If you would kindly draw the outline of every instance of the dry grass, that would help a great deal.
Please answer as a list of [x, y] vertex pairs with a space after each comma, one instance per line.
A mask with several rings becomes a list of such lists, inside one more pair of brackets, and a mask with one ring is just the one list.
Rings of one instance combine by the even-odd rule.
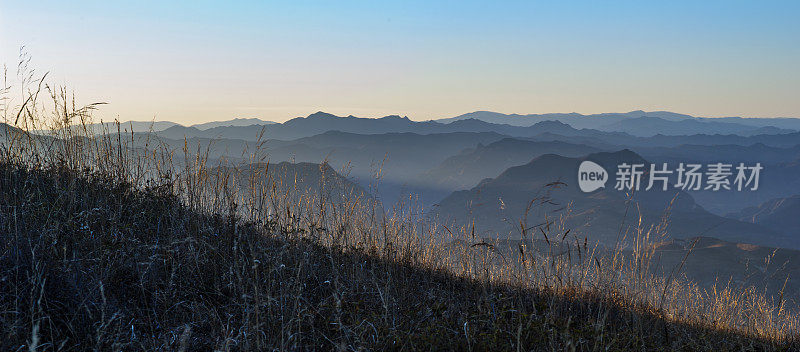
[[[299, 189], [295, 180], [270, 178], [256, 160], [226, 168], [211, 168], [202, 151], [164, 149], [156, 140], [144, 150], [132, 148], [131, 137], [116, 133], [93, 137], [85, 127], [96, 104], [80, 108], [64, 89], [53, 89], [24, 68], [20, 71], [22, 100], [6, 99], [3, 111], [6, 121], [29, 130], [51, 127], [54, 136], [38, 137], [12, 131], [3, 136], [0, 163], [0, 350], [294, 350], [298, 349], [615, 350], [751, 350], [789, 350], [797, 347], [798, 319], [781, 301], [765, 297], [758, 288], [702, 290], [681, 278], [679, 267], [667, 278], [655, 276], [649, 268], [653, 252], [650, 242], [664, 236], [665, 226], [638, 230], [626, 241], [635, 245], [632, 255], [617, 251], [602, 255], [584, 239], [574, 238], [558, 221], [531, 229], [521, 220], [522, 241], [509, 248], [473, 237], [472, 226], [445, 226], [421, 220], [421, 210], [412, 202], [399, 203], [388, 211], [358, 192], [328, 192], [337, 186], [320, 179], [320, 192]], [[531, 246], [533, 238], [547, 242], [545, 246]]]

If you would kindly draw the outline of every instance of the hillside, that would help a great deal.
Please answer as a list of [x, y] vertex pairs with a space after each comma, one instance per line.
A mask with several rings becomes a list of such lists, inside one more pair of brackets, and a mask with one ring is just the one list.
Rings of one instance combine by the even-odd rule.
[[[800, 275], [800, 268], [792, 264], [800, 259], [800, 251], [791, 249], [769, 247], [750, 244], [729, 242], [710, 237], [696, 237], [683, 239], [668, 239], [661, 241], [651, 241], [646, 244], [648, 260], [642, 262], [650, 272], [661, 276], [678, 275], [686, 278], [707, 292], [728, 290], [744, 291], [749, 287], [759, 287], [771, 299], [783, 298], [790, 309], [800, 309], [800, 282], [791, 279]], [[563, 240], [551, 235], [551, 243], [539, 234], [522, 241], [501, 239], [489, 241], [507, 256], [513, 258], [519, 254], [518, 249], [521, 245], [544, 256], [557, 255], [564, 256], [568, 253], [578, 255], [570, 236]], [[636, 248], [625, 248], [617, 253], [624, 255], [632, 255]], [[613, 253], [616, 248], [598, 248], [596, 251]]]
[[[590, 159], [610, 169], [621, 162], [647, 162], [629, 150], [581, 155], [599, 150], [619, 150], [606, 141], [649, 141], [622, 133], [573, 128], [562, 122], [543, 121], [515, 132], [535, 138], [512, 138], [497, 132], [397, 133], [352, 133], [333, 130], [293, 140], [255, 140], [208, 137], [172, 139], [150, 133], [92, 136], [92, 130], [59, 129], [49, 136], [36, 136], [8, 126], [0, 147], [0, 298], [1, 350], [204, 350], [409, 350], [432, 349], [479, 350], [676, 350], [788, 350], [796, 347], [798, 286], [784, 279], [795, 274], [796, 250], [765, 247], [774, 244], [792, 247], [791, 238], [760, 225], [709, 214], [684, 192], [640, 192], [629, 202], [626, 194], [608, 188], [584, 194], [574, 188], [578, 162]], [[432, 182], [423, 172], [437, 168], [446, 179], [448, 169], [476, 179], [481, 172], [498, 172], [468, 191], [455, 192], [432, 209], [413, 197], [415, 190], [446, 190], [450, 185]], [[758, 151], [791, 170], [796, 149], [764, 145]], [[712, 157], [713, 147], [659, 148], [660, 155]], [[448, 124], [423, 124], [451, 128], [513, 128], [469, 119]], [[337, 124], [373, 124], [353, 117], [315, 116], [310, 119]], [[220, 126], [207, 129], [256, 133], [246, 126]], [[390, 117], [374, 123], [381, 129], [384, 123], [410, 124], [406, 118]], [[80, 112], [67, 111], [57, 120], [66, 125]], [[206, 131], [173, 125], [172, 130]], [[668, 221], [662, 221], [664, 210], [671, 204]], [[721, 136], [746, 141], [751, 137]], [[431, 209], [442, 218], [430, 219]]]
[[63, 169], [31, 169], [0, 162], [0, 226], [2, 237], [0, 301], [3, 350], [28, 349], [28, 345], [57, 346], [64, 350], [155, 350], [230, 350], [367, 348], [372, 349], [527, 349], [542, 350], [576, 348], [671, 350], [676, 349], [787, 349], [795, 343], [768, 341], [713, 329], [700, 323], [688, 324], [671, 322], [652, 312], [599, 294], [583, 293], [569, 296], [466, 279], [424, 266], [399, 252], [381, 257], [371, 247], [327, 248], [314, 243], [297, 220], [305, 214], [288, 214], [260, 224], [241, 223], [229, 215], [197, 213], [184, 205], [169, 187], [153, 187], [140, 190], [100, 174], [82, 174]]
[[662, 2], [484, 1], [232, 1], [76, 1], [0, 1], [0, 43], [3, 65], [0, 93], [0, 352], [235, 352], [508, 351], [512, 352], [743, 351], [800, 352], [800, 20], [800, 1]]
[[728, 214], [728, 216], [743, 221], [758, 224], [782, 233], [794, 238], [800, 237], [800, 195], [794, 195], [796, 196], [784, 197], [770, 200], [755, 207], [746, 208], [737, 213]]
[[655, 244], [655, 261], [654, 268], [660, 275], [669, 275], [671, 271], [680, 266], [684, 274], [692, 281], [710, 290], [723, 288], [729, 286], [740, 288], [753, 287], [761, 287], [772, 297], [780, 296], [790, 301], [790, 306], [796, 309], [800, 306], [800, 281], [792, 279], [800, 275], [800, 268], [793, 264], [800, 260], [800, 251], [796, 250], [730, 242], [708, 237], [672, 240]]

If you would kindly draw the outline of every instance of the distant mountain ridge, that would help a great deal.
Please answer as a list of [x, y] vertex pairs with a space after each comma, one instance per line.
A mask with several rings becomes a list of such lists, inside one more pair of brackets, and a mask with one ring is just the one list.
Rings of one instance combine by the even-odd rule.
[[503, 124], [497, 124], [471, 119], [447, 123], [432, 121], [413, 121], [406, 117], [392, 115], [379, 118], [362, 118], [351, 116], [339, 116], [322, 112], [318, 112], [305, 117], [298, 117], [282, 123], [252, 126], [220, 126], [203, 129], [192, 126], [188, 127], [177, 125], [156, 133], [161, 136], [174, 139], [193, 138], [212, 138], [253, 140], [262, 139], [292, 140], [316, 135], [331, 131], [369, 135], [395, 133], [435, 134], [469, 132], [477, 133], [490, 132], [513, 136], [526, 137], [548, 132], [563, 135], [582, 135], [607, 134], [600, 131], [577, 130], [563, 123], [552, 121], [544, 121], [533, 126], [521, 127]]
[[783, 134], [797, 132], [792, 129], [784, 129], [773, 126], [752, 126], [729, 122], [721, 122], [710, 119], [701, 119], [689, 118], [681, 120], [668, 120], [663, 118], [650, 116], [642, 116], [644, 117], [631, 118], [620, 120], [597, 128], [603, 131], [618, 132], [622, 132], [641, 137], [648, 137], [658, 135], [688, 135], [701, 133], [732, 134], [747, 136], [761, 134]]
[[[209, 122], [191, 125], [187, 127], [177, 123], [169, 121], [136, 121], [114, 122], [102, 122], [87, 124], [85, 127], [91, 133], [96, 135], [121, 132], [122, 133], [136, 133], [161, 132], [171, 128], [181, 129], [182, 128], [194, 128], [202, 131], [217, 127], [250, 126], [275, 124], [275, 122], [263, 120], [256, 118], [237, 118], [235, 119]], [[37, 130], [33, 133], [46, 134], [46, 130]], [[82, 129], [84, 126], [80, 125], [72, 125], [76, 128]]]
[[[759, 119], [755, 118], [704, 118], [662, 111], [654, 112], [635, 111], [626, 113], [615, 113], [584, 115], [575, 113], [559, 114], [522, 115], [480, 111], [438, 120], [414, 121], [404, 116], [391, 115], [378, 118], [364, 118], [352, 116], [338, 116], [320, 111], [307, 116], [294, 118], [282, 123], [276, 123], [253, 118], [218, 121], [185, 126], [171, 122], [126, 122], [119, 125], [122, 133], [154, 133], [160, 136], [174, 139], [197, 138], [238, 139], [253, 141], [270, 139], [291, 140], [333, 131], [362, 134], [409, 133], [426, 134], [460, 132], [492, 132], [514, 137], [526, 138], [541, 137], [542, 142], [548, 138], [558, 140], [564, 137], [581, 137], [573, 142], [588, 144], [663, 146], [673, 146], [683, 144], [735, 144], [746, 145], [758, 143], [784, 147], [800, 144], [800, 119], [790, 118]], [[117, 133], [117, 126], [113, 123], [90, 125], [95, 133]]]
[[[654, 111], [648, 112], [640, 110], [624, 113], [605, 113], [584, 115], [577, 113], [560, 113], [538, 114], [506, 114], [488, 111], [478, 111], [460, 115], [455, 117], [436, 120], [445, 123], [467, 119], [475, 119], [492, 123], [508, 124], [521, 127], [530, 126], [538, 122], [547, 120], [564, 122], [575, 128], [581, 128], [602, 129], [606, 126], [622, 121], [640, 118], [654, 118], [679, 124], [687, 121], [720, 123], [725, 124], [733, 124], [752, 127], [767, 127], [771, 126], [779, 129], [800, 130], [800, 118], [781, 117], [775, 118], [753, 118], [731, 117], [714, 118], [700, 117], [664, 111]], [[704, 131], [697, 131], [694, 133], [708, 133]]]
[[[557, 113], [535, 114], [507, 114], [489, 111], [477, 111], [460, 115], [455, 117], [441, 119], [436, 121], [447, 123], [467, 119], [475, 119], [492, 123], [501, 123], [524, 127], [532, 125], [540, 121], [558, 121], [566, 123], [577, 128], [596, 128], [601, 126], [605, 123], [614, 122], [621, 119], [644, 117], [657, 117], [672, 121], [677, 121], [694, 118], [693, 116], [662, 111], [652, 112], [647, 112], [639, 110], [625, 113], [606, 113], [585, 115], [577, 113]], [[586, 121], [581, 124], [581, 120]]]
[[215, 121], [204, 123], [191, 125], [191, 127], [201, 130], [205, 130], [217, 127], [245, 126], [268, 125], [275, 124], [276, 122], [269, 121], [256, 118], [234, 118], [236, 119], [221, 121]]
[[[351, 115], [339, 116], [320, 111], [304, 117], [297, 117], [282, 123], [277, 123], [256, 118], [241, 118], [203, 123], [186, 126], [167, 121], [130, 121], [119, 123], [124, 132], [163, 132], [172, 138], [185, 137], [229, 138], [239, 133], [238, 138], [252, 140], [260, 129], [252, 127], [272, 127], [265, 130], [268, 137], [287, 140], [309, 136], [333, 130], [365, 134], [376, 134], [396, 132], [429, 133], [464, 132], [496, 132], [518, 137], [531, 135], [520, 131], [520, 127], [527, 128], [543, 122], [558, 122], [577, 130], [595, 130], [605, 132], [622, 132], [636, 137], [692, 135], [731, 135], [750, 136], [762, 134], [782, 134], [800, 132], [800, 118], [746, 118], [736, 117], [706, 118], [664, 111], [644, 111], [639, 110], [623, 113], [606, 113], [585, 115], [576, 113], [529, 114], [506, 114], [488, 111], [477, 111], [453, 117], [424, 121], [413, 121], [404, 116], [392, 115], [376, 118], [362, 118]], [[116, 133], [116, 124], [112, 122], [88, 125], [97, 133]]]
[[[784, 147], [800, 144], [800, 131], [769, 126], [758, 127], [689, 117], [685, 115], [661, 113], [658, 117], [632, 117], [634, 113], [622, 114], [610, 114], [603, 118], [569, 114], [559, 114], [565, 118], [558, 119], [524, 118], [529, 122], [536, 122], [528, 126], [513, 125], [513, 117], [502, 117], [500, 123], [473, 118], [448, 120], [413, 121], [406, 117], [392, 115], [379, 118], [361, 118], [353, 116], [338, 116], [323, 112], [318, 112], [305, 117], [298, 117], [282, 123], [244, 126], [238, 125], [212, 127], [205, 129], [177, 125], [155, 133], [161, 136], [174, 139], [193, 138], [241, 139], [250, 141], [271, 139], [290, 140], [307, 137], [331, 131], [361, 134], [409, 133], [424, 134], [435, 134], [459, 132], [492, 132], [512, 137], [561, 140], [565, 137], [576, 137], [575, 143], [616, 145], [673, 146], [683, 144], [735, 144], [746, 145], [758, 143]], [[588, 121], [591, 123], [576, 123], [576, 121]], [[581, 125], [592, 125], [596, 127], [581, 127]], [[792, 119], [797, 121], [800, 130], [800, 120]]]
[[[89, 134], [96, 135], [121, 133], [125, 134], [136, 133], [159, 132], [175, 126], [179, 126], [179, 124], [168, 121], [126, 121], [124, 122], [101, 122], [82, 125], [72, 125], [72, 130], [83, 132], [84, 128]], [[53, 132], [41, 129], [32, 131], [33, 133], [47, 135]]]

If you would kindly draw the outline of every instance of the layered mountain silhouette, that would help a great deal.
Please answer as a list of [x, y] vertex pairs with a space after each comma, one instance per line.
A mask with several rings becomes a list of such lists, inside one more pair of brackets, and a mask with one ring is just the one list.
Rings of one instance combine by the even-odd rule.
[[675, 121], [693, 118], [692, 116], [661, 111], [653, 112], [647, 112], [638, 110], [625, 113], [606, 113], [586, 115], [575, 113], [526, 114], [506, 114], [488, 111], [478, 111], [460, 115], [455, 117], [439, 120], [449, 122], [467, 119], [476, 119], [493, 123], [505, 123], [517, 126], [529, 126], [542, 121], [559, 121], [570, 125], [577, 128], [597, 128], [607, 124], [626, 119], [642, 117], [657, 117]]
[[[256, 160], [268, 160], [274, 163], [286, 161], [293, 162], [327, 163], [348, 177], [352, 177], [364, 188], [371, 189], [387, 203], [392, 203], [412, 193], [420, 195], [429, 203], [440, 199], [450, 192], [446, 189], [438, 189], [419, 176], [437, 166], [447, 158], [479, 143], [489, 144], [505, 137], [495, 133], [457, 133], [435, 134], [392, 133], [386, 134], [359, 134], [331, 131], [318, 135], [287, 141], [273, 139], [261, 142], [232, 139], [192, 138], [188, 140], [161, 138], [161, 143], [178, 154], [186, 145], [191, 151], [202, 150], [212, 161], [222, 159], [246, 161], [248, 155], [254, 154]], [[147, 135], [139, 135], [135, 142], [142, 148], [152, 142]]]
[[[506, 114], [488, 111], [478, 111], [461, 115], [455, 117], [438, 120], [444, 122], [449, 122], [468, 119], [475, 119], [493, 123], [510, 124], [516, 126], [530, 126], [541, 121], [548, 120], [564, 122], [576, 128], [602, 129], [606, 126], [629, 120], [640, 118], [653, 118], [673, 122], [693, 121], [729, 123], [753, 127], [774, 127], [779, 129], [800, 130], [800, 120], [793, 118], [748, 118], [736, 117], [706, 118], [664, 111], [657, 111], [647, 112], [638, 110], [625, 113], [606, 113], [586, 115], [575, 113], [531, 114], [524, 115], [518, 114]], [[721, 132], [715, 131], [690, 131], [689, 134], [715, 134]]]
[[375, 134], [398, 133], [433, 134], [465, 132], [490, 132], [519, 137], [530, 137], [545, 133], [551, 133], [568, 136], [600, 134], [604, 136], [608, 133], [588, 130], [584, 131], [575, 129], [566, 124], [555, 121], [543, 121], [538, 124], [523, 128], [506, 124], [495, 124], [473, 119], [462, 120], [449, 123], [443, 123], [435, 121], [413, 121], [407, 118], [394, 115], [375, 119], [350, 116], [342, 117], [322, 112], [318, 112], [305, 117], [298, 117], [280, 124], [265, 124], [216, 126], [205, 128], [194, 126], [187, 127], [176, 125], [157, 133], [161, 136], [174, 139], [193, 138], [212, 138], [227, 139], [231, 138], [248, 140], [269, 139], [290, 140], [312, 136], [330, 131], [335, 131], [359, 134]]
[[205, 123], [197, 124], [190, 126], [200, 130], [207, 130], [213, 128], [219, 127], [248, 126], [255, 126], [268, 125], [275, 124], [275, 122], [263, 120], [256, 118], [237, 118], [232, 120], [220, 121], [214, 121]]
[[557, 141], [549, 142], [542, 142], [511, 138], [506, 138], [487, 145], [480, 144], [476, 147], [463, 150], [462, 152], [447, 159], [440, 164], [423, 175], [431, 184], [452, 191], [472, 188], [484, 179], [494, 177], [510, 167], [525, 164], [535, 157], [546, 154], [557, 154], [570, 157], [580, 156], [599, 151], [598, 148], [585, 145]]
[[[576, 143], [599, 145], [656, 146], [675, 146], [683, 144], [695, 144], [704, 145], [727, 144], [747, 145], [762, 143], [766, 145], [782, 147], [794, 146], [800, 138], [800, 123], [796, 129], [764, 125], [755, 125], [747, 118], [749, 124], [695, 118], [677, 114], [659, 113], [655, 116], [634, 117], [636, 113], [595, 115], [557, 114], [558, 118], [542, 117], [524, 117], [530, 123], [523, 126], [515, 125], [514, 117], [502, 115], [497, 118], [461, 118], [481, 114], [475, 113], [456, 118], [431, 121], [413, 121], [407, 118], [394, 115], [375, 119], [350, 116], [342, 117], [322, 112], [318, 112], [305, 117], [298, 117], [282, 123], [271, 124], [265, 121], [237, 120], [186, 127], [178, 125], [163, 129], [153, 129], [160, 136], [173, 139], [196, 138], [259, 140], [273, 139], [286, 140], [308, 137], [330, 131], [336, 131], [360, 134], [410, 133], [425, 134], [435, 134], [459, 132], [491, 132], [513, 137], [534, 138], [542, 141], [563, 139], [569, 137]], [[575, 121], [597, 121], [601, 123], [579, 123]], [[780, 125], [794, 126], [791, 120]]]
[[591, 193], [583, 193], [577, 187], [579, 163], [587, 159], [604, 167], [612, 178], [619, 164], [645, 164], [644, 170], [649, 170], [649, 163], [630, 150], [596, 153], [580, 158], [572, 158], [551, 154], [543, 155], [524, 165], [510, 168], [495, 178], [485, 180], [471, 190], [455, 192], [440, 202], [435, 214], [440, 218], [462, 224], [474, 224], [477, 233], [482, 237], [519, 238], [523, 228], [536, 235], [546, 227], [551, 231], [563, 233], [568, 230], [604, 244], [613, 244], [639, 229], [646, 231], [660, 227], [659, 234], [673, 238], [686, 238], [700, 236], [710, 236], [733, 242], [744, 242], [798, 248], [798, 243], [762, 226], [715, 215], [700, 207], [688, 193], [673, 189], [666, 191], [655, 188], [645, 191], [650, 176], [644, 174], [639, 192], [615, 190], [614, 179], [608, 180], [604, 188]]
[[[181, 126], [177, 123], [166, 121], [127, 121], [125, 122], [104, 122], [76, 125], [71, 126], [72, 129], [83, 134], [97, 135], [123, 133], [122, 134], [156, 132], [160, 132], [172, 127]], [[31, 131], [38, 134], [49, 134], [53, 131], [42, 130]]]
[[[677, 196], [669, 232], [677, 238], [702, 235], [714, 236], [725, 240], [773, 245], [793, 245], [783, 230], [750, 221], [739, 222], [720, 216], [800, 192], [800, 119], [702, 118], [668, 112], [648, 112], [640, 111], [589, 115], [567, 114], [512, 115], [481, 111], [446, 119], [421, 122], [394, 115], [375, 119], [336, 115], [320, 112], [278, 123], [254, 119], [238, 119], [185, 126], [169, 122], [127, 122], [119, 125], [120, 133], [132, 133], [136, 149], [167, 148], [174, 152], [176, 162], [180, 162], [184, 151], [204, 151], [210, 162], [237, 161], [303, 162], [328, 165], [387, 204], [418, 194], [425, 206], [440, 204], [434, 208], [438, 215], [466, 221], [468, 215], [481, 218], [476, 224], [484, 235], [512, 235], [533, 195], [550, 194], [556, 210], [571, 204], [568, 224], [604, 241], [617, 236], [631, 221], [624, 216], [631, 207], [624, 194], [611, 189], [612, 185], [591, 194], [580, 193], [575, 182], [577, 162], [581, 156], [601, 157], [604, 152], [627, 149], [630, 158], [674, 165], [678, 163], [761, 163], [764, 167], [758, 192], [640, 192], [632, 198], [648, 224], [656, 224], [672, 198]], [[117, 124], [91, 125], [90, 131], [116, 133]], [[554, 181], [564, 182], [548, 192], [542, 189]], [[548, 203], [537, 210], [540, 221]], [[622, 159], [620, 155], [610, 153], [609, 158]], [[24, 135], [14, 128], [12, 135]], [[45, 141], [53, 137], [35, 137]]]
[[[508, 167], [522, 164], [543, 153], [523, 146], [517, 148], [507, 142], [502, 150], [495, 148], [495, 155], [491, 157], [472, 155], [456, 156], [467, 152], [459, 148], [476, 148], [478, 143], [491, 143], [507, 137], [533, 143], [540, 149], [557, 154], [576, 156], [556, 147], [541, 149], [548, 144], [555, 146], [565, 143], [584, 146], [583, 153], [629, 148], [652, 160], [660, 162], [759, 162], [770, 165], [764, 177], [772, 180], [756, 195], [696, 193], [696, 198], [706, 209], [721, 215], [786, 194], [786, 185], [796, 186], [792, 171], [781, 164], [799, 157], [800, 132], [789, 133], [745, 135], [731, 134], [657, 135], [649, 137], [641, 137], [622, 132], [573, 127], [559, 120], [549, 120], [537, 117], [533, 125], [524, 127], [489, 122], [472, 118], [417, 122], [404, 117], [392, 116], [376, 119], [337, 116], [319, 111], [306, 117], [299, 117], [280, 124], [241, 126], [220, 126], [203, 129], [192, 127], [174, 126], [154, 134], [176, 148], [182, 148], [184, 137], [202, 149], [211, 144], [220, 156], [235, 157], [243, 154], [244, 150], [252, 151], [259, 142], [273, 160], [319, 162], [329, 157], [338, 168], [348, 162], [355, 175], [366, 188], [371, 173], [375, 173], [378, 163], [387, 167], [382, 174], [384, 182], [381, 192], [384, 200], [395, 199], [401, 194], [423, 193], [426, 204], [433, 204], [451, 191], [473, 187], [483, 178], [496, 176]], [[742, 126], [739, 133], [750, 127], [762, 131], [770, 127], [755, 127], [729, 122], [719, 122], [666, 112], [644, 113], [648, 117], [636, 117], [644, 112], [632, 112], [624, 114], [583, 115], [573, 114], [558, 114], [561, 120], [601, 119], [643, 124], [653, 121], [676, 124], [719, 126]], [[417, 138], [410, 135], [430, 135], [434, 138], [457, 133], [489, 133], [495, 138], [470, 141], [468, 137], [459, 143], [421, 144], [436, 148], [435, 152], [414, 149]], [[396, 142], [389, 145], [374, 142], [382, 140], [381, 134]], [[498, 122], [515, 118], [500, 114]], [[445, 164], [438, 164], [451, 155], [454, 159]], [[338, 141], [353, 138], [354, 145]], [[657, 125], [649, 130], [661, 132]], [[468, 161], [480, 157], [480, 162]], [[373, 142], [362, 143], [371, 137]], [[726, 119], [734, 121], [750, 119]], [[416, 154], [405, 152], [407, 148]]]
[[672, 147], [636, 147], [631, 149], [649, 160], [669, 162], [685, 162], [692, 161], [704, 163], [717, 162], [723, 160], [751, 163], [773, 164], [790, 163], [800, 158], [800, 144], [789, 147], [775, 147], [766, 145], [762, 143], [758, 143], [746, 146], [732, 144], [724, 145], [696, 145], [688, 144]]
[[788, 148], [769, 147], [763, 144], [755, 144], [750, 146], [728, 145], [700, 146], [696, 145], [684, 145], [676, 147], [662, 148], [653, 148], [637, 147], [631, 148], [649, 160], [656, 163], [666, 162], [672, 165], [680, 163], [693, 163], [705, 165], [720, 162], [736, 165], [744, 162], [748, 167], [758, 163], [764, 168], [760, 174], [759, 186], [757, 191], [742, 192], [732, 190], [715, 192], [701, 191], [694, 191], [690, 192], [697, 202], [707, 209], [719, 215], [723, 215], [740, 210], [746, 207], [756, 206], [771, 199], [784, 197], [788, 194], [796, 194], [800, 189], [800, 164], [792, 160], [800, 157], [800, 145]]
[[772, 126], [751, 126], [728, 122], [720, 122], [707, 119], [696, 119], [668, 120], [660, 117], [644, 116], [645, 117], [631, 118], [622, 120], [598, 127], [601, 131], [622, 132], [641, 137], [647, 137], [659, 134], [664, 135], [716, 134], [754, 135], [763, 134], [780, 134], [796, 132], [795, 130], [789, 129], [783, 129]]

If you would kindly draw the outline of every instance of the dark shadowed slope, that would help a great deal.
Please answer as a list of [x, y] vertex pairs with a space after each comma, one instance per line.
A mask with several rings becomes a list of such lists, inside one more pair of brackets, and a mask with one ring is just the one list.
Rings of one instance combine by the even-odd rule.
[[[4, 236], [0, 236], [0, 325], [2, 350], [34, 350], [55, 346], [64, 351], [103, 350], [147, 351], [254, 350], [334, 350], [346, 346], [356, 350], [592, 350], [790, 350], [797, 347], [794, 338], [769, 340], [721, 329], [699, 317], [690, 323], [673, 322], [655, 311], [602, 291], [564, 295], [458, 277], [445, 271], [418, 265], [412, 256], [379, 255], [384, 249], [323, 247], [300, 225], [308, 214], [288, 214], [260, 224], [244, 223], [229, 214], [202, 214], [183, 204], [170, 186], [139, 190], [96, 174], [92, 178], [62, 169], [28, 171], [0, 162], [0, 227]], [[340, 235], [356, 230], [342, 224]]]
[[792, 238], [800, 240], [800, 195], [794, 195], [794, 196], [779, 198], [768, 201], [758, 206], [746, 208], [739, 212], [730, 214], [729, 217], [735, 218], [743, 221], [758, 224], [784, 234]]

